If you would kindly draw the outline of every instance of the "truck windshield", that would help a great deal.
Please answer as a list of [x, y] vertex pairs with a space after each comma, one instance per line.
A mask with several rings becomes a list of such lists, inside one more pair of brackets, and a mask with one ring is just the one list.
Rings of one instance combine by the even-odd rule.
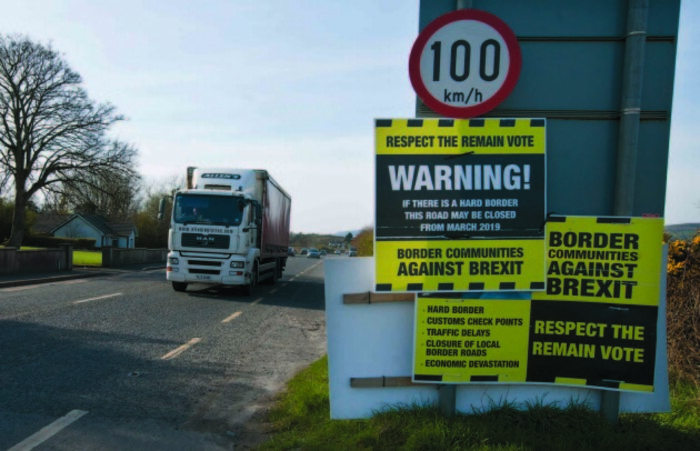
[[173, 211], [173, 218], [176, 223], [185, 223], [210, 224], [232, 226], [240, 226], [242, 219], [242, 210], [239, 204], [239, 197], [227, 196], [195, 195], [180, 193], [176, 195]]

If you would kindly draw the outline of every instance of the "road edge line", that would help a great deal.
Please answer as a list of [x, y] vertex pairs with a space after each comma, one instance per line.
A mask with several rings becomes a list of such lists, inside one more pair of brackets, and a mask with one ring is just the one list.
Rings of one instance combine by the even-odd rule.
[[46, 426], [21, 442], [6, 451], [29, 451], [40, 445], [47, 440], [89, 412], [76, 409]]

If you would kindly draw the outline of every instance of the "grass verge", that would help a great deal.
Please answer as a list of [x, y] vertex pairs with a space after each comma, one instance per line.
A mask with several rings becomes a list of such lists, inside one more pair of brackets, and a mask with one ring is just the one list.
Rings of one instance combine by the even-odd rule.
[[[102, 251], [95, 251], [73, 250], [73, 262], [74, 266], [91, 266], [102, 267]], [[47, 248], [40, 247], [22, 246], [20, 250], [42, 250]]]
[[667, 414], [622, 414], [618, 425], [610, 425], [596, 412], [581, 404], [574, 404], [561, 408], [539, 403], [532, 404], [525, 410], [519, 410], [511, 404], [493, 405], [489, 411], [457, 415], [450, 419], [443, 418], [434, 407], [417, 405], [386, 408], [368, 420], [330, 420], [327, 365], [325, 356], [300, 373], [288, 383], [287, 388], [278, 398], [268, 417], [273, 426], [271, 439], [260, 446], [259, 450], [316, 450], [339, 449], [362, 450], [478, 450], [482, 451], [505, 450], [700, 450], [700, 405], [698, 388], [690, 384], [676, 384], [672, 389], [672, 412]]
[[73, 266], [93, 266], [102, 267], [102, 251], [93, 251], [73, 250]]

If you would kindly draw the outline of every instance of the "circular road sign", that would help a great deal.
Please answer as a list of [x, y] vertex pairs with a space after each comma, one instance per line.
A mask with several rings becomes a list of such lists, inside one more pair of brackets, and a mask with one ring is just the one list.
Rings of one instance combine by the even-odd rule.
[[479, 10], [464, 9], [451, 12], [437, 18], [420, 33], [413, 46], [409, 60], [409, 73], [411, 82], [417, 95], [426, 105], [439, 114], [455, 118], [468, 118], [481, 115], [493, 109], [507, 97], [516, 85], [520, 72], [522, 58], [516, 36], [502, 20], [492, 14]]

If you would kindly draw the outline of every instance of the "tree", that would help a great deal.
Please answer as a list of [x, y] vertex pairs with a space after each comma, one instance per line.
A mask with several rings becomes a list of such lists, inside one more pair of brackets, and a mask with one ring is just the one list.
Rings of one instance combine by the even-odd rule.
[[349, 232], [348, 232], [344, 240], [345, 243], [347, 248], [349, 249], [351, 241], [353, 240], [353, 234]]
[[0, 243], [3, 243], [9, 237], [11, 230], [11, 220], [13, 213], [13, 208], [11, 203], [0, 197]]
[[60, 186], [60, 192], [49, 193], [44, 200], [44, 210], [56, 213], [64, 213], [73, 212], [97, 214], [113, 220], [120, 220], [128, 218], [137, 212], [139, 208], [139, 194], [141, 190], [141, 179], [139, 175], [128, 177], [121, 174], [110, 174], [106, 172], [102, 174], [90, 175], [84, 180]]
[[374, 238], [374, 230], [372, 226], [366, 226], [359, 232], [355, 238], [356, 247], [358, 256], [373, 256]]
[[[171, 194], [163, 191], [154, 193], [150, 195], [145, 202], [144, 208], [133, 215], [133, 221], [138, 230], [137, 247], [158, 248], [166, 248], [168, 239], [168, 231], [170, 223], [169, 219], [172, 212], [172, 198]], [[164, 215], [165, 220], [158, 220], [159, 205], [161, 199], [166, 199]]]
[[128, 178], [134, 175], [134, 162], [137, 152], [132, 146], [106, 138], [106, 132], [110, 126], [123, 119], [111, 104], [97, 104], [88, 98], [86, 91], [81, 86], [82, 80], [79, 74], [73, 71], [60, 55], [49, 46], [35, 43], [24, 37], [9, 37], [0, 35], [0, 179], [7, 176], [14, 190], [14, 211], [9, 246], [20, 246], [26, 230], [26, 207], [31, 198], [39, 192], [59, 192], [77, 184], [91, 184], [90, 177], [105, 177], [116, 174]]
[[[172, 211], [173, 201], [173, 194], [178, 187], [184, 186], [184, 180], [181, 176], [155, 185], [143, 187], [144, 194], [139, 211], [132, 215], [132, 219], [138, 230], [137, 247], [159, 248], [163, 248], [167, 247], [168, 233]], [[158, 219], [160, 203], [162, 199], [166, 200], [163, 220]]]

